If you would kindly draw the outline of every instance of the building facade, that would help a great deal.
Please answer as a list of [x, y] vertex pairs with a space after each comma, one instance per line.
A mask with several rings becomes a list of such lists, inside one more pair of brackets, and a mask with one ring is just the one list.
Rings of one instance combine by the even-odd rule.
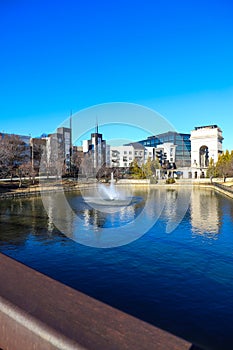
[[166, 142], [160, 145], [155, 148], [156, 154], [157, 156], [160, 152], [162, 160], [166, 161], [172, 164], [175, 163], [176, 163], [176, 150], [177, 146], [172, 143], [168, 142]]
[[72, 130], [71, 128], [63, 127], [59, 127], [61, 128], [57, 128], [57, 134], [61, 141], [61, 147], [64, 158], [66, 162], [67, 166], [69, 166], [72, 153]]
[[43, 159], [46, 163], [45, 168], [47, 168], [54, 171], [60, 175], [65, 172], [67, 173], [70, 172], [71, 167], [72, 145], [72, 135], [71, 128], [61, 127], [57, 128], [56, 132], [51, 134], [44, 138], [46, 141], [46, 157], [44, 153]]
[[140, 143], [134, 142], [136, 143], [131, 143], [126, 145], [118, 146], [107, 146], [107, 164], [109, 167], [128, 168], [135, 159], [140, 167], [148, 161], [149, 157], [152, 161], [158, 158], [162, 166], [165, 162], [174, 163], [176, 158], [176, 146], [171, 143], [165, 143], [159, 146], [155, 147], [144, 146]]
[[131, 144], [119, 146], [109, 146], [108, 151], [109, 149], [108, 156], [108, 165], [111, 167], [124, 168], [128, 168], [133, 161], [137, 160], [138, 165], [140, 166], [144, 164], [145, 158], [145, 150], [143, 146], [141, 144], [137, 143], [131, 143]]
[[98, 126], [96, 132], [91, 134], [91, 139], [89, 140], [83, 140], [83, 153], [89, 156], [91, 156], [94, 170], [100, 169], [105, 163], [106, 165], [106, 142], [103, 138], [103, 135], [98, 132]]
[[222, 143], [223, 139], [222, 134], [222, 130], [216, 125], [210, 125], [204, 126], [195, 127], [195, 129], [191, 131], [191, 138], [190, 136], [191, 144], [191, 166], [195, 175], [194, 177], [198, 177], [199, 175], [204, 176], [208, 167], [210, 159], [212, 158], [215, 164], [217, 161], [219, 156], [222, 152]]
[[190, 134], [180, 133], [179, 133], [172, 131], [168, 131], [168, 132], [148, 137], [147, 139], [139, 141], [139, 143], [140, 143], [146, 147], [157, 147], [167, 143], [173, 144], [175, 146], [175, 160], [177, 167], [187, 167], [191, 166], [191, 147]]

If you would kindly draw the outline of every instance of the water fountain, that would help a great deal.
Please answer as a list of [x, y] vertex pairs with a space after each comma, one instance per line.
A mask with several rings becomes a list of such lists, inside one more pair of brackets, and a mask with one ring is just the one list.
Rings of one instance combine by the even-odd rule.
[[[133, 197], [127, 193], [127, 191], [121, 189], [121, 190], [116, 189], [115, 182], [112, 171], [111, 176], [110, 185], [103, 184], [98, 183], [96, 187], [91, 189], [91, 193], [89, 189], [89, 191], [85, 193], [84, 198], [85, 202], [92, 206], [105, 207], [109, 208], [109, 206], [112, 207], [118, 207], [127, 206], [133, 202], [135, 202]], [[93, 193], [94, 191], [94, 195], [93, 197]], [[89, 194], [92, 193], [92, 195]]]
[[98, 191], [100, 195], [103, 200], [111, 201], [115, 201], [121, 199], [125, 199], [123, 198], [119, 198], [121, 197], [119, 192], [116, 190], [114, 182], [113, 171], [111, 174], [110, 186], [108, 187], [103, 184], [99, 184], [98, 187]]

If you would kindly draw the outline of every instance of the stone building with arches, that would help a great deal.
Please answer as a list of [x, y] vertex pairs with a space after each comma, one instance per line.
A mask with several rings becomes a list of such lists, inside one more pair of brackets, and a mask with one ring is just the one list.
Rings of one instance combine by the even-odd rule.
[[196, 178], [205, 177], [209, 162], [212, 157], [215, 164], [218, 160], [218, 156], [222, 153], [222, 143], [223, 139], [222, 134], [222, 130], [216, 125], [209, 125], [205, 126], [195, 127], [195, 129], [191, 131], [191, 138], [190, 136], [191, 144], [191, 160], [192, 178]]

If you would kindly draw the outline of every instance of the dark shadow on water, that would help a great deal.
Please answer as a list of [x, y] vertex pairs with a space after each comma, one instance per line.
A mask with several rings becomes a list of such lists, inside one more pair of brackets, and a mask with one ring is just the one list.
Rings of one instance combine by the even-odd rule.
[[189, 350], [203, 350], [205, 349], [198, 347], [200, 346], [192, 345]]

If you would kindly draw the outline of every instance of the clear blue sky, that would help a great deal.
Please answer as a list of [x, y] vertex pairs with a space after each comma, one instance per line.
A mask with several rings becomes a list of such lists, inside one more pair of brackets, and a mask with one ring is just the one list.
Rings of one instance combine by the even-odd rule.
[[0, 131], [11, 132], [37, 136], [45, 132], [51, 132], [68, 117], [71, 109], [75, 112], [99, 103], [114, 102], [126, 102], [142, 104], [158, 111], [180, 132], [189, 132], [197, 125], [217, 124], [223, 129], [224, 148], [233, 149], [232, 127], [233, 122], [233, 4], [231, 0], [175, 0], [85, 0], [50, 1], [46, 0], [0, 0]]

